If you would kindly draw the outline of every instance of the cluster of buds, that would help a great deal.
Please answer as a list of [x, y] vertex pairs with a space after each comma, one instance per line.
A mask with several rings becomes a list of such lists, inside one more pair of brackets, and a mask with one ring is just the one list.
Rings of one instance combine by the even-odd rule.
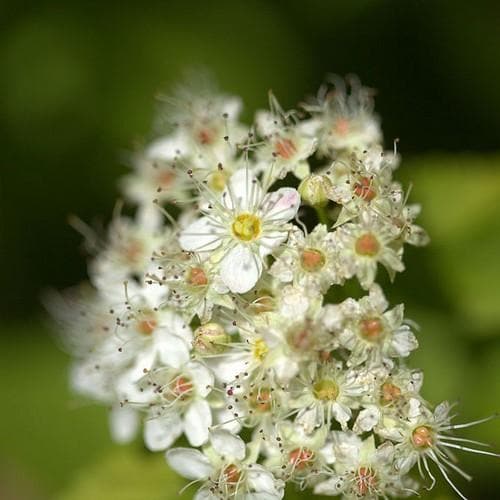
[[[285, 111], [271, 94], [269, 110], [258, 112], [251, 128], [239, 122], [241, 99], [221, 94], [211, 87], [184, 86], [167, 99], [161, 115], [161, 134], [133, 157], [134, 170], [121, 181], [125, 200], [135, 207], [132, 217], [117, 211], [104, 239], [85, 227], [88, 245], [94, 252], [89, 264], [89, 283], [53, 298], [50, 305], [63, 327], [63, 337], [74, 358], [70, 379], [76, 392], [109, 406], [111, 435], [117, 442], [127, 442], [141, 432], [147, 449], [165, 452], [169, 466], [198, 485], [195, 499], [282, 499], [287, 484], [319, 494], [352, 498], [404, 497], [433, 486], [436, 469], [462, 498], [449, 473], [470, 477], [455, 464], [454, 449], [494, 454], [472, 447], [467, 439], [455, 436], [452, 431], [475, 423], [453, 425], [446, 401], [434, 408], [421, 396], [422, 372], [408, 367], [404, 361], [418, 345], [412, 322], [405, 319], [403, 305], [390, 306], [376, 278], [387, 273], [391, 281], [403, 268], [404, 245], [424, 245], [429, 240], [424, 230], [414, 223], [420, 206], [407, 204], [407, 195], [392, 175], [400, 160], [396, 151], [383, 151], [379, 120], [373, 112], [372, 92], [353, 78], [344, 81], [333, 77], [314, 98], [297, 110]], [[345, 283], [358, 284], [359, 297], [334, 302]], [[176, 440], [184, 435], [191, 447], [175, 447]], [[416, 466], [420, 477], [409, 473]]]

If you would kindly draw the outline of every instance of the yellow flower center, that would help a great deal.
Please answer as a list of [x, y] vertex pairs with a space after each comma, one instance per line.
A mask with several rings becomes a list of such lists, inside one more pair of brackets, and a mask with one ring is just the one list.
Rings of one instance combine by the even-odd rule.
[[242, 213], [235, 218], [232, 225], [232, 230], [235, 237], [240, 240], [248, 242], [254, 240], [258, 238], [261, 232], [261, 222], [260, 218], [255, 215], [248, 213]]
[[269, 350], [268, 346], [262, 338], [258, 338], [253, 344], [253, 346], [252, 353], [254, 358], [261, 362], [265, 357], [267, 354]]
[[338, 386], [333, 380], [329, 379], [322, 379], [313, 384], [313, 393], [316, 398], [320, 400], [329, 401], [333, 401], [338, 397], [339, 391]]

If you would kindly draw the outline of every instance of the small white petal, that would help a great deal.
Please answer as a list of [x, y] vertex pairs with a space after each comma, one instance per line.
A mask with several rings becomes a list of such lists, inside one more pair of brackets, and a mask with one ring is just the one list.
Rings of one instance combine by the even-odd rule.
[[137, 354], [136, 361], [134, 365], [129, 372], [130, 376], [130, 380], [135, 382], [144, 376], [145, 370], [148, 371], [152, 368], [156, 357], [156, 351], [153, 345], [149, 345], [147, 349]]
[[193, 499], [194, 500], [219, 500], [220, 497], [212, 493], [209, 489], [205, 487], [198, 490], [195, 495]]
[[158, 160], [173, 160], [177, 156], [179, 151], [185, 150], [185, 142], [180, 135], [172, 137], [171, 136], [158, 139], [151, 143], [149, 147], [146, 149], [145, 153], [148, 158]]
[[158, 330], [153, 333], [155, 336], [155, 347], [161, 361], [165, 364], [174, 368], [178, 368], [189, 360], [189, 345], [180, 337]]
[[225, 231], [220, 227], [215, 225], [206, 217], [201, 217], [193, 222], [186, 228], [181, 233], [179, 237], [179, 243], [182, 248], [187, 251], [197, 251], [202, 252], [214, 250], [221, 244], [221, 235]]
[[207, 457], [202, 453], [200, 451], [188, 448], [174, 448], [166, 452], [166, 459], [171, 468], [187, 479], [194, 480], [208, 478], [212, 471], [212, 467]]
[[255, 284], [261, 275], [262, 269], [262, 263], [260, 257], [253, 254], [249, 246], [243, 244], [239, 244], [227, 253], [221, 262], [220, 267], [220, 277], [227, 287], [234, 293], [243, 293], [249, 291]]
[[314, 488], [314, 493], [317, 495], [337, 495], [343, 491], [345, 487], [345, 481], [343, 476], [339, 475], [335, 475], [328, 479], [318, 484]]
[[246, 168], [242, 168], [234, 173], [228, 182], [228, 185], [222, 195], [222, 201], [225, 206], [230, 209], [235, 209], [244, 212], [249, 210], [260, 202], [262, 195], [262, 190], [254, 175]]
[[199, 399], [194, 401], [189, 407], [184, 417], [184, 431], [189, 442], [193, 446], [197, 447], [202, 445], [208, 440], [209, 428], [212, 424], [212, 416], [210, 407], [207, 401], [203, 399]]
[[331, 406], [331, 411], [333, 416], [340, 424], [343, 429], [347, 428], [347, 423], [351, 417], [351, 411], [349, 407], [340, 404], [336, 402]]
[[137, 412], [131, 408], [126, 406], [124, 407], [115, 406], [111, 409], [110, 416], [110, 430], [113, 441], [122, 444], [130, 442], [135, 436], [139, 425], [139, 420]]
[[260, 493], [266, 493], [277, 494], [278, 492], [276, 489], [276, 481], [273, 475], [261, 466], [256, 464], [252, 468], [248, 470], [247, 479], [248, 484], [253, 491]]
[[147, 448], [151, 451], [161, 451], [166, 449], [171, 446], [176, 439], [182, 434], [182, 423], [179, 417], [177, 415], [166, 417], [154, 418], [146, 420], [144, 424], [144, 441]]
[[360, 412], [358, 417], [354, 425], [354, 431], [358, 433], [368, 432], [372, 430], [373, 428], [378, 422], [380, 418], [380, 412], [376, 406], [373, 406], [366, 408]]
[[391, 345], [396, 354], [402, 357], [406, 357], [409, 356], [410, 352], [418, 347], [418, 342], [416, 338], [409, 328], [405, 324], [394, 333]]
[[236, 376], [244, 372], [248, 368], [249, 355], [244, 352], [240, 353], [235, 353], [228, 357], [215, 357], [206, 359], [206, 363], [209, 365], [217, 379], [222, 382], [229, 383], [234, 382]]
[[210, 441], [216, 453], [222, 456], [235, 459], [239, 461], [243, 460], [245, 456], [245, 444], [241, 438], [230, 433], [230, 432], [223, 430], [217, 430], [210, 432]]
[[196, 392], [198, 396], [205, 397], [209, 394], [213, 387], [214, 383], [214, 376], [212, 372], [205, 366], [198, 362], [194, 361], [187, 364], [186, 366], [186, 370], [195, 388]]

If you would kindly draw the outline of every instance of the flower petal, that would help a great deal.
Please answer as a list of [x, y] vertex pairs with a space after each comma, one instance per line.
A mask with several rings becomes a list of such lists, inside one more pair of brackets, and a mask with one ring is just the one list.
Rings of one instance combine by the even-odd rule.
[[160, 330], [154, 332], [155, 338], [155, 348], [160, 360], [164, 363], [174, 368], [178, 368], [189, 360], [189, 348], [187, 343], [183, 339], [179, 337]]
[[266, 221], [281, 222], [286, 222], [293, 218], [296, 214], [300, 205], [300, 196], [297, 190], [290, 188], [282, 188], [274, 192], [267, 194], [263, 201], [261, 208], [263, 217]]
[[137, 412], [133, 409], [129, 407], [114, 406], [110, 412], [110, 430], [113, 441], [122, 444], [130, 442], [135, 437], [139, 424], [139, 420]]
[[248, 168], [242, 168], [234, 173], [229, 180], [227, 186], [222, 195], [222, 203], [229, 209], [233, 209], [244, 212], [249, 210], [253, 207], [258, 205], [262, 197], [263, 193], [258, 181], [253, 174]]
[[171, 446], [174, 441], [182, 434], [182, 423], [179, 417], [176, 415], [174, 416], [147, 419], [144, 424], [144, 441], [147, 448], [151, 451], [161, 451], [166, 449]]
[[229, 459], [235, 459], [239, 461], [244, 459], [246, 450], [244, 441], [238, 436], [236, 436], [225, 430], [216, 430], [211, 432], [210, 433], [210, 441], [214, 449], [218, 455], [226, 457]]
[[216, 225], [207, 217], [201, 217], [193, 222], [182, 231], [179, 237], [179, 243], [182, 248], [187, 251], [197, 251], [201, 252], [214, 250], [220, 245], [221, 241], [220, 237], [223, 232], [222, 228]]
[[181, 135], [163, 137], [152, 142], [145, 152], [146, 156], [151, 159], [158, 160], [172, 160], [186, 149], [185, 141]]
[[209, 394], [212, 389], [214, 384], [214, 376], [212, 372], [205, 366], [198, 362], [194, 361], [186, 364], [186, 369], [192, 381], [198, 396], [205, 397]]
[[255, 284], [259, 278], [262, 272], [262, 263], [259, 256], [254, 255], [248, 245], [239, 244], [226, 254], [220, 264], [220, 276], [222, 280], [233, 293], [243, 293], [249, 291]]
[[208, 478], [212, 471], [212, 467], [207, 457], [202, 453], [200, 451], [188, 448], [173, 448], [166, 453], [166, 459], [170, 467], [185, 478], [193, 480]]
[[197, 491], [193, 499], [194, 500], [219, 500], [219, 497], [210, 491], [208, 487], [203, 487]]
[[203, 444], [208, 440], [209, 428], [212, 423], [212, 416], [210, 407], [207, 401], [203, 399], [198, 399], [191, 404], [186, 412], [184, 419], [184, 431], [189, 442], [193, 446], [197, 447]]
[[248, 469], [247, 478], [247, 483], [253, 493], [252, 492], [248, 498], [256, 499], [279, 499], [283, 497], [284, 491], [284, 482], [275, 478], [272, 473], [268, 471], [261, 465], [257, 464], [253, 464], [251, 469]]

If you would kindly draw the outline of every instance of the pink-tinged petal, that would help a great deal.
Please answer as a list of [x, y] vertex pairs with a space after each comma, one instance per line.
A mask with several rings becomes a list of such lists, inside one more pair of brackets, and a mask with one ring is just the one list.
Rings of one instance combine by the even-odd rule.
[[207, 457], [202, 453], [200, 451], [189, 448], [175, 448], [170, 450], [166, 454], [166, 459], [171, 468], [173, 469], [182, 476], [188, 479], [193, 480], [208, 478], [212, 472], [212, 467]]
[[182, 433], [183, 428], [181, 419], [177, 415], [169, 417], [163, 417], [146, 420], [144, 424], [144, 441], [147, 448], [151, 451], [161, 451], [169, 448], [172, 444]]
[[225, 430], [217, 430], [210, 432], [210, 442], [216, 453], [221, 456], [226, 457], [226, 459], [235, 459], [239, 461], [243, 460], [246, 453], [246, 449], [244, 441], [238, 436], [236, 436]]
[[282, 222], [286, 222], [293, 218], [296, 214], [300, 205], [300, 196], [297, 190], [290, 188], [282, 188], [277, 191], [268, 194], [264, 199], [261, 208], [262, 216], [266, 221], [270, 221], [278, 223]]
[[129, 407], [114, 406], [110, 412], [110, 430], [113, 441], [122, 444], [127, 443], [134, 439], [138, 429], [139, 421], [137, 411]]
[[234, 173], [229, 180], [227, 186], [222, 195], [222, 203], [229, 209], [234, 209], [239, 212], [245, 212], [258, 205], [262, 197], [262, 190], [257, 180], [251, 171], [247, 168], [242, 168]]
[[227, 287], [234, 293], [244, 293], [250, 290], [256, 283], [262, 272], [262, 264], [260, 256], [253, 254], [249, 246], [240, 243], [227, 253], [221, 262], [220, 267], [220, 277]]
[[224, 232], [222, 228], [216, 225], [206, 217], [201, 217], [193, 222], [181, 232], [179, 239], [179, 243], [183, 250], [190, 251], [197, 251], [201, 252], [214, 250], [221, 244], [221, 236]]
[[184, 432], [189, 442], [192, 446], [197, 447], [207, 442], [209, 434], [209, 428], [212, 424], [212, 416], [210, 407], [207, 401], [203, 399], [197, 399], [191, 404], [185, 414], [184, 419]]

